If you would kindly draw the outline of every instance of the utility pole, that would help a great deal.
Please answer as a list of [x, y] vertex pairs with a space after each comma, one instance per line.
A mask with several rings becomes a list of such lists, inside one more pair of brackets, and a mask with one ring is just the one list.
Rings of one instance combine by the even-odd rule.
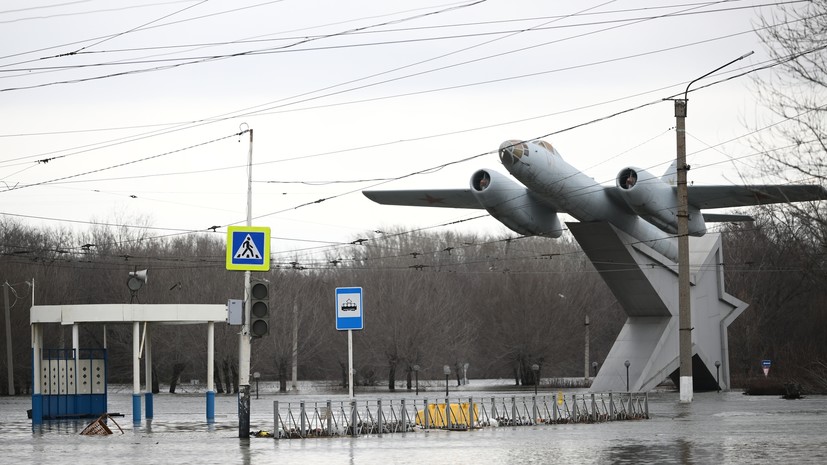
[[[250, 368], [251, 340], [250, 329], [252, 300], [251, 295], [251, 271], [247, 270], [244, 276], [244, 319], [239, 337], [239, 387], [238, 404], [239, 426], [239, 438], [249, 438], [250, 434]], [[250, 127], [247, 131], [249, 135], [248, 167], [246, 224], [248, 227], [252, 226], [252, 165], [253, 143], [253, 131]]]
[[12, 339], [10, 313], [9, 299], [8, 292], [10, 286], [7, 281], [3, 285], [3, 290], [5, 310], [5, 322], [6, 344], [8, 383], [8, 396], [15, 396], [14, 381], [13, 359], [12, 348]]
[[298, 354], [298, 303], [294, 301], [292, 319], [292, 362], [292, 382], [291, 389], [296, 392], [297, 389], [297, 376]]
[[680, 403], [690, 403], [693, 399], [692, 343], [692, 333], [690, 299], [688, 222], [689, 216], [687, 184], [687, 173], [690, 168], [686, 160], [685, 119], [687, 115], [688, 99], [688, 91], [692, 84], [754, 53], [750, 52], [693, 80], [687, 85], [683, 99], [674, 99], [674, 109], [676, 120], [677, 156], [677, 196], [678, 200], [677, 227], [678, 237], [679, 323]]
[[686, 162], [685, 121], [687, 109], [687, 98], [674, 100], [676, 123], [677, 145], [677, 186], [678, 208], [677, 222], [678, 244], [679, 340], [680, 386], [680, 401], [686, 403], [693, 401], [693, 384], [691, 338], [691, 319], [689, 269], [687, 173], [689, 167]]

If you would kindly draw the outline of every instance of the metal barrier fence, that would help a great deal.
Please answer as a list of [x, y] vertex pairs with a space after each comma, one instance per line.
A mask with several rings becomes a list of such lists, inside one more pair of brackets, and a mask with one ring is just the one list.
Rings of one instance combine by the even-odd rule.
[[514, 396], [442, 399], [432, 403], [428, 399], [406, 400], [364, 400], [286, 403], [274, 400], [274, 438], [282, 439], [372, 434], [383, 434], [413, 432], [418, 428], [431, 429], [463, 430], [487, 427], [599, 422], [648, 419], [648, 393], [618, 393], [594, 394], [534, 396]]

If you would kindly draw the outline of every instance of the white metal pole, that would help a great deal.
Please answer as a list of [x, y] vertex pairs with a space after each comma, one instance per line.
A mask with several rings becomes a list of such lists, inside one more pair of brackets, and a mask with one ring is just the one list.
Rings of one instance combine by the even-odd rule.
[[140, 361], [139, 352], [140, 330], [140, 323], [136, 321], [133, 324], [133, 395], [137, 395], [140, 394]]
[[214, 321], [208, 322], [207, 345], [207, 391], [214, 392]]
[[[250, 383], [249, 379], [250, 371], [251, 338], [249, 332], [251, 316], [251, 271], [245, 271], [244, 310], [244, 318], [239, 339], [239, 391], [238, 402], [239, 424], [239, 438], [249, 438], [250, 408]], [[246, 226], [252, 226], [252, 167], [253, 145], [253, 130], [248, 128], [249, 138], [248, 164]]]
[[352, 330], [348, 329], [348, 376], [349, 396], [352, 400], [354, 398], [353, 379], [353, 351]]
[[133, 423], [140, 424], [141, 414], [140, 383], [140, 360], [139, 356], [140, 338], [140, 322], [134, 320], [133, 325]]
[[35, 396], [41, 393], [40, 387], [42, 384], [41, 359], [40, 346], [38, 338], [38, 334], [39, 324], [34, 322], [31, 326], [32, 353], [33, 379], [32, 391]]

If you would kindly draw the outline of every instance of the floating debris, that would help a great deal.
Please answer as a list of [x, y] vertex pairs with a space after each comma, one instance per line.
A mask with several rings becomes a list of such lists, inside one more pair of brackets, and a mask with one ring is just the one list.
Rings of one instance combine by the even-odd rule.
[[118, 428], [123, 435], [124, 432], [114, 419], [108, 414], [104, 413], [88, 425], [81, 431], [80, 435], [95, 435], [104, 436], [114, 434], [106, 423], [107, 420], [111, 420]]

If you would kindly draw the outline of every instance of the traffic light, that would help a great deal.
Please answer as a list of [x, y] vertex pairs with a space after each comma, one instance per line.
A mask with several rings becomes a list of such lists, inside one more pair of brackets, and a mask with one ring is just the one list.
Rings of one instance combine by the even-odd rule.
[[262, 280], [252, 280], [251, 285], [251, 310], [250, 333], [252, 337], [262, 337], [268, 334], [269, 330], [269, 283]]

